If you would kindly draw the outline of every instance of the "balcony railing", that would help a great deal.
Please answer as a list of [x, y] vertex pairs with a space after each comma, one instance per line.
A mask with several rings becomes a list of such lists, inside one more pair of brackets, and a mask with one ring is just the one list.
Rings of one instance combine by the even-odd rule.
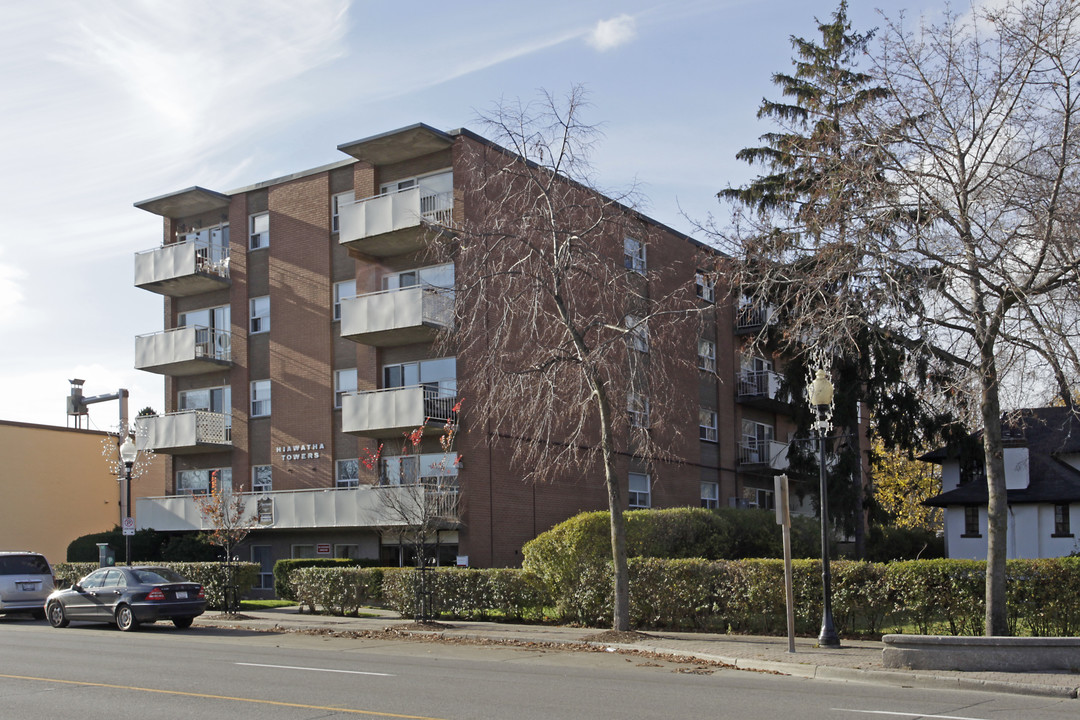
[[411, 287], [366, 294], [342, 300], [341, 309], [341, 337], [372, 346], [390, 346], [419, 343], [432, 339], [439, 329], [449, 327], [453, 321], [454, 294], [452, 289], [420, 285]]
[[139, 252], [135, 256], [135, 286], [174, 298], [217, 290], [229, 286], [229, 249], [227, 245], [204, 239], [198, 239], [164, 245], [158, 248]]
[[[270, 527], [277, 529], [350, 528], [408, 528], [417, 524], [395, 508], [406, 506], [416, 498], [423, 498], [426, 503], [427, 520], [436, 519], [450, 526], [460, 521], [457, 491], [443, 489], [433, 492], [421, 485], [385, 486], [360, 485], [352, 488], [326, 488], [255, 493], [241, 493], [253, 528]], [[137, 527], [168, 531], [193, 531], [210, 529], [191, 494], [137, 498], [136, 503]]]
[[452, 224], [453, 206], [453, 192], [433, 192], [422, 185], [416, 187], [363, 199], [339, 207], [339, 241], [365, 254], [380, 257], [403, 254], [419, 250], [424, 244], [423, 225], [427, 224], [446, 226]]
[[167, 454], [186, 454], [227, 450], [232, 448], [230, 417], [222, 413], [200, 410], [185, 410], [154, 416], [145, 416], [135, 419], [137, 448]]
[[740, 332], [746, 332], [758, 329], [768, 321], [771, 313], [771, 307], [749, 304], [744, 304], [739, 307], [737, 311], [736, 324], [736, 330]]
[[741, 370], [737, 377], [737, 399], [741, 402], [751, 404], [774, 405], [790, 405], [790, 394], [782, 389], [782, 376], [777, 372], [770, 370]]
[[430, 384], [352, 393], [342, 396], [342, 430], [346, 433], [374, 438], [397, 437], [427, 423], [443, 423], [450, 419], [457, 419], [455, 410], [458, 402], [456, 391], [442, 388], [435, 384]]
[[218, 371], [231, 364], [231, 332], [200, 326], [187, 326], [136, 337], [135, 368], [151, 372], [176, 376]]
[[744, 465], [762, 465], [775, 470], [784, 470], [788, 468], [788, 460], [787, 455], [788, 445], [774, 440], [754, 440], [744, 439], [738, 446], [739, 464]]

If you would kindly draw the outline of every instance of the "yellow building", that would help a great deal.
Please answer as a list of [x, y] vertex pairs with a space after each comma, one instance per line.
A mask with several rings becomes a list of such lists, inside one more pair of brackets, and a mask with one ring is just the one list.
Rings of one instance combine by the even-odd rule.
[[[120, 524], [122, 515], [121, 494], [124, 486], [111, 472], [103, 454], [103, 444], [108, 436], [105, 432], [7, 421], [0, 421], [0, 491], [4, 500], [0, 505], [0, 551], [35, 551], [44, 554], [51, 563], [66, 561], [67, 545], [82, 535], [110, 530]], [[162, 463], [155, 458], [150, 467], [132, 486], [132, 497], [159, 493], [164, 484]]]

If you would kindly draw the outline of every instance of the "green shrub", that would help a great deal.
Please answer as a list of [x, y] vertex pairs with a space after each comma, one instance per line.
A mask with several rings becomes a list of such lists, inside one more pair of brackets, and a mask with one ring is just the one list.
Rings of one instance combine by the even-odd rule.
[[339, 566], [319, 566], [297, 567], [290, 572], [289, 579], [297, 601], [313, 613], [317, 605], [330, 613], [341, 615], [355, 615], [360, 607], [377, 603], [382, 600], [383, 568], [344, 567]]
[[[436, 615], [449, 618], [523, 620], [540, 619], [548, 602], [541, 583], [535, 576], [517, 569], [430, 568], [428, 572], [428, 581], [433, 600], [433, 609]], [[415, 590], [419, 577], [418, 571], [411, 568], [384, 568], [382, 594], [385, 605], [406, 617], [415, 615]]]
[[291, 573], [296, 569], [308, 567], [377, 567], [380, 561], [367, 559], [327, 558], [308, 558], [306, 559], [283, 559], [275, 562], [273, 570], [275, 594], [279, 599], [297, 601], [299, 600], [293, 589], [291, 578]]

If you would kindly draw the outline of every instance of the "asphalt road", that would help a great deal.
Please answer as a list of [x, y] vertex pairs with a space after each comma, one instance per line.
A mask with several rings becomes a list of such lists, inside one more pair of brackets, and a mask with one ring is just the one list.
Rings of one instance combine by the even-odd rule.
[[179, 632], [166, 623], [124, 634], [108, 626], [80, 625], [57, 631], [43, 622], [0, 617], [0, 719], [47, 718], [51, 720], [74, 719], [219, 718], [263, 720], [354, 717], [523, 720], [685, 718], [776, 720], [931, 718], [966, 720], [1075, 719], [1079, 701], [956, 691], [931, 691], [811, 680], [717, 668], [650, 657], [603, 652], [576, 652], [391, 640], [370, 640], [199, 627]]

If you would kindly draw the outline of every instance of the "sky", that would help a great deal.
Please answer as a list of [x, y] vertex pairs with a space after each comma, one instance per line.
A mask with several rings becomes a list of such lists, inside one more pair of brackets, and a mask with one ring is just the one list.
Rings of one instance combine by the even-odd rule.
[[[161, 218], [135, 208], [133, 203], [196, 185], [223, 192], [348, 158], [336, 146], [419, 122], [444, 130], [466, 127], [482, 133], [478, 116], [499, 101], [535, 100], [541, 88], [559, 97], [580, 84], [590, 93], [586, 121], [602, 124], [603, 138], [592, 159], [599, 188], [618, 192], [636, 184], [647, 215], [689, 235], [712, 214], [722, 223], [725, 210], [714, 197], [721, 188], [747, 182], [756, 172], [733, 156], [772, 128], [755, 117], [762, 98], [779, 99], [770, 75], [791, 69], [791, 37], [818, 38], [815, 17], [826, 20], [836, 8], [835, 0], [553, 0], [542, 3], [462, 0], [452, 3], [351, 0], [39, 0], [0, 4], [0, 156], [0, 420], [71, 426], [64, 406], [71, 378], [84, 378], [87, 397], [130, 390], [130, 411], [164, 407], [163, 377], [133, 369], [135, 336], [163, 330], [162, 297], [134, 287], [134, 254], [160, 245]], [[857, 32], [906, 16], [909, 25], [944, 10], [944, 0], [849, 0], [849, 16]], [[119, 406], [110, 402], [90, 406], [89, 428], [115, 430]]]

